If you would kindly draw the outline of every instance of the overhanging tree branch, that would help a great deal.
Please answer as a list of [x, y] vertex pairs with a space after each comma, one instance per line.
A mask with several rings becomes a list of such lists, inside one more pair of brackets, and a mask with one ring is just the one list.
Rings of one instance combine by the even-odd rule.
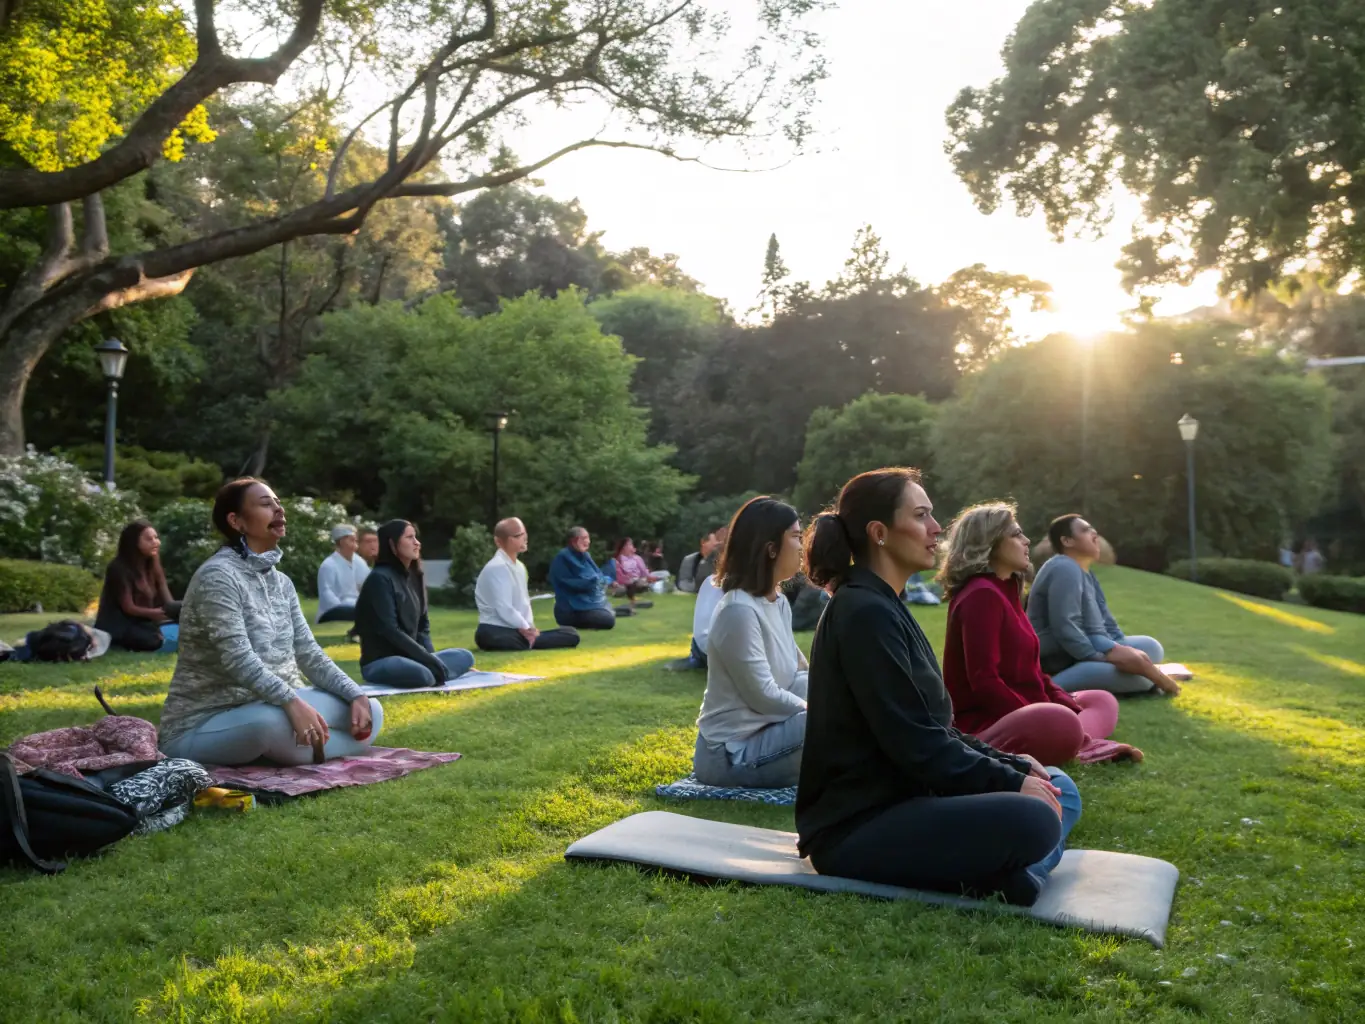
[[316, 37], [325, 0], [300, 0], [297, 19], [289, 37], [273, 54], [263, 58], [234, 59], [221, 53], [213, 20], [213, 0], [196, 0], [196, 12], [209, 17], [196, 28], [201, 49], [193, 67], [150, 105], [118, 143], [91, 161], [67, 169], [49, 172], [26, 168], [0, 170], [0, 210], [62, 203], [101, 191], [153, 165], [160, 156], [164, 142], [199, 104], [228, 86], [244, 83], [274, 84]]

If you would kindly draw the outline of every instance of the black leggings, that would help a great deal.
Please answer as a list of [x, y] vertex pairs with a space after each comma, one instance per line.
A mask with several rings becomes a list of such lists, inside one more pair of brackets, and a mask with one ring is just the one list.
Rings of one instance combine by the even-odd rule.
[[587, 630], [609, 630], [615, 628], [616, 616], [612, 609], [603, 607], [584, 610], [577, 610], [556, 608], [554, 614], [556, 622], [561, 626]]
[[516, 628], [486, 624], [480, 624], [476, 629], [475, 642], [479, 649], [486, 651], [525, 651], [531, 649], [542, 650], [572, 648], [577, 647], [580, 641], [579, 634], [573, 628], [564, 628], [541, 632], [532, 646]]
[[1008, 902], [1031, 906], [1038, 894], [1038, 885], [1025, 870], [1048, 856], [1062, 839], [1061, 825], [1053, 807], [1040, 799], [1015, 793], [994, 793], [955, 797], [923, 797], [894, 805], [854, 830], [833, 848], [812, 854], [812, 862], [819, 873], [898, 886], [981, 896], [1000, 892]]

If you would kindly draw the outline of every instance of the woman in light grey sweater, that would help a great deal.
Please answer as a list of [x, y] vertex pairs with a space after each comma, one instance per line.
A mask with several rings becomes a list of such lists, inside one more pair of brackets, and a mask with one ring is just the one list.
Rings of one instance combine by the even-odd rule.
[[796, 511], [788, 505], [764, 496], [749, 501], [734, 517], [715, 575], [724, 593], [716, 608], [707, 642], [708, 681], [698, 722], [698, 736], [694, 753], [694, 774], [700, 782], [712, 786], [774, 788], [796, 785], [805, 735], [808, 666], [793, 637], [790, 605], [777, 586], [797, 573], [801, 557], [801, 533]]
[[[159, 723], [159, 747], [167, 755], [220, 766], [261, 762], [289, 765], [309, 762], [317, 749], [325, 759], [364, 753], [382, 726], [382, 709], [321, 650], [305, 621], [292, 580], [276, 569], [287, 522], [279, 500], [265, 483], [248, 477], [225, 485], [216, 498], [212, 519], [227, 543], [197, 570], [186, 593], [181, 612], [179, 657]], [[319, 689], [304, 686], [305, 678]]]

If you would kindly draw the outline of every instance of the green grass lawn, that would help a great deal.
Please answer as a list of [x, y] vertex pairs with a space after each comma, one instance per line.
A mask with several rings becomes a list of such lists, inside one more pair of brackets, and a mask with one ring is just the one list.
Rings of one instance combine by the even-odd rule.
[[[383, 743], [464, 753], [463, 760], [393, 782], [234, 815], [197, 814], [168, 833], [127, 841], [53, 879], [0, 871], [1, 1020], [29, 1022], [126, 1019], [396, 1021], [1095, 1021], [1167, 1019], [1356, 1020], [1365, 995], [1356, 947], [1365, 952], [1365, 792], [1365, 617], [1260, 602], [1117, 568], [1103, 574], [1111, 606], [1129, 632], [1155, 634], [1199, 675], [1179, 699], [1141, 698], [1123, 703], [1118, 736], [1144, 748], [1146, 763], [1074, 769], [1087, 806], [1073, 845], [1161, 856], [1182, 869], [1166, 951], [1007, 917], [788, 890], [698, 885], [625, 867], [569, 866], [560, 857], [570, 841], [632, 812], [654, 808], [791, 830], [791, 809], [718, 803], [665, 805], [652, 786], [687, 773], [703, 676], [663, 672], [661, 663], [685, 653], [692, 602], [676, 596], [571, 652], [479, 658], [480, 665], [544, 674], [545, 681], [491, 691], [387, 699]], [[90, 687], [98, 681], [118, 710], [156, 720], [170, 675], [171, 659], [113, 655], [80, 667], [0, 665], [0, 744], [25, 733], [99, 718]], [[471, 643], [473, 616], [438, 610], [433, 621], [438, 646]], [[335, 624], [318, 634], [347, 671], [358, 676], [358, 650]], [[914, 610], [937, 645], [944, 635], [943, 609]], [[0, 638], [13, 640], [26, 624], [0, 616]]]

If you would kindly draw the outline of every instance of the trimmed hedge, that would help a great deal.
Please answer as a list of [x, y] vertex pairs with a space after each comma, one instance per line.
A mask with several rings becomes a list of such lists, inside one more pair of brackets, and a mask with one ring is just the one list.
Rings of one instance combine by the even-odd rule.
[[[1198, 583], [1253, 596], [1275, 600], [1282, 600], [1294, 584], [1293, 574], [1287, 568], [1271, 562], [1226, 558], [1200, 558], [1198, 562]], [[1190, 560], [1182, 560], [1172, 564], [1166, 571], [1167, 575], [1186, 580], [1190, 578]]]
[[1365, 614], [1365, 578], [1313, 574], [1300, 577], [1298, 583], [1299, 593], [1308, 604], [1321, 608]]
[[40, 604], [45, 612], [83, 612], [100, 596], [101, 580], [83, 569], [62, 564], [23, 560], [0, 559], [0, 614], [28, 612]]

